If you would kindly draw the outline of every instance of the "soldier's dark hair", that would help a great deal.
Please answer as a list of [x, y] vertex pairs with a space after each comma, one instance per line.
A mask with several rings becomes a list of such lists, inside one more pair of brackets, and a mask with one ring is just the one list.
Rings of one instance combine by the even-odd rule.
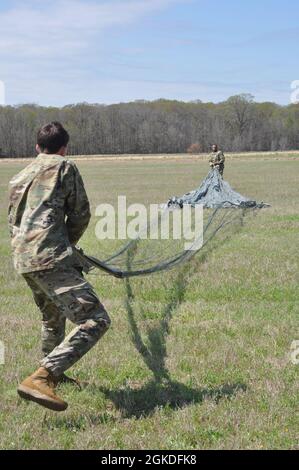
[[43, 126], [39, 130], [37, 134], [37, 143], [43, 153], [45, 151], [50, 154], [54, 154], [59, 151], [62, 147], [66, 147], [69, 141], [69, 134], [64, 128], [61, 123], [55, 121]]

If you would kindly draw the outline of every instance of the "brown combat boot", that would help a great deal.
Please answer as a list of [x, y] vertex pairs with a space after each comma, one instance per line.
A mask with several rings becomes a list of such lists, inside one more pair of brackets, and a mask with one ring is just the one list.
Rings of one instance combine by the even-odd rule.
[[38, 404], [54, 411], [64, 411], [68, 406], [68, 404], [57, 396], [54, 391], [55, 385], [55, 379], [49, 371], [43, 367], [41, 367], [34, 373], [23, 381], [19, 386], [17, 391], [20, 396], [24, 399], [32, 401], [38, 403]]

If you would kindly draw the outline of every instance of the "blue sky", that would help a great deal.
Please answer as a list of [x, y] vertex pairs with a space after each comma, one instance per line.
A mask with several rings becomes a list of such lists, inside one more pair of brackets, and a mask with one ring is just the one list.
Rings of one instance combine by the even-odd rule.
[[257, 101], [273, 101], [283, 104], [290, 103], [291, 82], [299, 79], [298, 61], [299, 49], [299, 3], [292, 0], [133, 0], [55, 0], [49, 2], [34, 0], [10, 1], [0, 0], [0, 80], [5, 83], [7, 104], [34, 103], [45, 105], [63, 105], [76, 102], [111, 103], [143, 99], [169, 98], [189, 101], [198, 99], [217, 102], [239, 93], [252, 93]]

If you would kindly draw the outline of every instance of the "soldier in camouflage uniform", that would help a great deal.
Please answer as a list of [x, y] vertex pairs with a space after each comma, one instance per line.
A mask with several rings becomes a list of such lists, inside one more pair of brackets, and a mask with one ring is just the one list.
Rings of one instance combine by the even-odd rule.
[[218, 147], [215, 143], [212, 147], [212, 152], [210, 155], [210, 160], [209, 160], [211, 168], [216, 168], [218, 169], [220, 174], [222, 177], [223, 178], [224, 169], [224, 165], [225, 159], [223, 152], [220, 150], [218, 150]]
[[[73, 365], [96, 344], [110, 326], [110, 319], [92, 287], [83, 276], [84, 267], [76, 254], [74, 246], [80, 239], [87, 227], [90, 219], [90, 207], [82, 179], [76, 165], [65, 157], [69, 138], [68, 134], [60, 123], [55, 122], [42, 127], [38, 133], [37, 144], [38, 157], [28, 166], [11, 180], [10, 185], [9, 224], [14, 265], [18, 273], [22, 274], [33, 293], [35, 301], [42, 313], [42, 348], [44, 357], [38, 370], [19, 385], [18, 392], [21, 397], [30, 400], [55, 411], [65, 410], [68, 404], [56, 395], [55, 388], [58, 383], [67, 380], [64, 372]], [[78, 326], [65, 338], [65, 328], [66, 318]]]

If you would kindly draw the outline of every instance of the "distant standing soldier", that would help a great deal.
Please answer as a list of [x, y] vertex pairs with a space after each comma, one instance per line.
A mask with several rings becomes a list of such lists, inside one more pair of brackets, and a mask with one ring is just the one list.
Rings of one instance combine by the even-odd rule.
[[[83, 277], [83, 267], [78, 260], [74, 246], [79, 240], [88, 226], [90, 218], [90, 207], [82, 179], [76, 165], [65, 157], [70, 136], [60, 123], [53, 122], [42, 127], [38, 132], [36, 149], [39, 155], [33, 162], [11, 180], [10, 185], [9, 224], [14, 264], [15, 268], [23, 277], [32, 291], [34, 299], [42, 314], [42, 349], [44, 356], [41, 367], [19, 385], [18, 392], [22, 398], [33, 401], [55, 411], [64, 411], [69, 405], [55, 394], [55, 388], [60, 382], [73, 381], [63, 373], [72, 366], [97, 343], [110, 326], [110, 319], [92, 287]], [[76, 328], [65, 338], [65, 328], [66, 318], [76, 324]]]
[[214, 144], [212, 147], [212, 152], [210, 155], [210, 166], [213, 168], [218, 168], [219, 172], [223, 179], [224, 167], [225, 157], [222, 151], [218, 149], [218, 145]]

